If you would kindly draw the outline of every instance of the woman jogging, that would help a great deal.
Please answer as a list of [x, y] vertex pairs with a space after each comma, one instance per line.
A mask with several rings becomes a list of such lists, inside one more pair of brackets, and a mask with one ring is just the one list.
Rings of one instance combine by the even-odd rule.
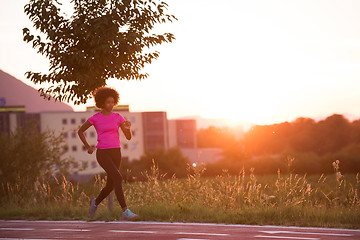
[[[130, 130], [131, 123], [118, 113], [112, 112], [113, 108], [119, 102], [119, 95], [117, 91], [108, 87], [98, 87], [93, 94], [96, 107], [102, 109], [101, 111], [88, 118], [86, 122], [82, 125], [78, 131], [78, 135], [88, 151], [89, 154], [92, 154], [96, 146], [96, 155], [97, 161], [107, 174], [107, 181], [105, 186], [96, 198], [91, 198], [90, 202], [89, 215], [90, 219], [94, 216], [98, 206], [104, 198], [106, 198], [115, 187], [115, 193], [123, 212], [121, 217], [126, 220], [131, 219], [139, 216], [129, 210], [127, 207], [123, 190], [122, 183], [123, 178], [119, 170], [121, 162], [121, 149], [119, 135], [119, 128], [120, 126], [127, 140], [132, 139], [132, 134]], [[97, 138], [98, 144], [94, 147], [89, 145], [83, 133], [93, 124], [97, 132]]]

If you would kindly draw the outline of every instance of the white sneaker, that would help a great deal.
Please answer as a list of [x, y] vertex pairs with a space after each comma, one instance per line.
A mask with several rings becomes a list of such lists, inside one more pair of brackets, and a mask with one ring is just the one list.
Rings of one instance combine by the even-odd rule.
[[126, 209], [122, 214], [122, 218], [125, 220], [135, 219], [133, 218], [140, 217], [136, 214], [135, 214], [128, 209]]
[[93, 218], [97, 209], [97, 207], [99, 206], [95, 205], [95, 199], [97, 198], [91, 198], [90, 202], [90, 206], [89, 211], [88, 213], [90, 218]]

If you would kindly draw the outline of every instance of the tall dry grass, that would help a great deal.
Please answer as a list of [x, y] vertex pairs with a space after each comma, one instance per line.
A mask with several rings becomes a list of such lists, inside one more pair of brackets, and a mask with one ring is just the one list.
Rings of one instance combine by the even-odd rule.
[[[288, 158], [289, 173], [283, 174], [278, 171], [276, 177], [256, 176], [252, 168], [249, 174], [245, 174], [244, 168], [238, 176], [230, 176], [227, 171], [223, 170], [222, 174], [212, 178], [201, 177], [205, 169], [203, 163], [196, 166], [188, 165], [188, 177], [181, 179], [176, 178], [164, 179], [154, 161], [150, 170], [143, 173], [147, 180], [142, 182], [124, 183], [125, 196], [128, 204], [140, 208], [145, 206], [158, 205], [168, 206], [172, 205], [177, 206], [181, 209], [186, 209], [192, 206], [202, 206], [212, 209], [221, 209], [227, 211], [256, 208], [294, 207], [298, 206], [316, 208], [330, 208], [359, 209], [360, 205], [359, 194], [359, 174], [346, 176], [342, 175], [340, 171], [340, 160], [333, 161], [334, 174], [326, 176], [322, 175], [316, 179], [309, 180], [307, 174], [301, 175], [291, 173], [291, 165], [294, 159]], [[106, 176], [102, 179], [98, 173], [93, 184], [73, 183], [64, 177], [54, 177], [50, 180], [40, 179], [33, 183], [11, 185], [7, 183], [2, 183], [1, 205], [5, 208], [18, 207], [44, 207], [61, 206], [69, 208], [87, 208], [91, 197], [96, 196], [106, 184]]]

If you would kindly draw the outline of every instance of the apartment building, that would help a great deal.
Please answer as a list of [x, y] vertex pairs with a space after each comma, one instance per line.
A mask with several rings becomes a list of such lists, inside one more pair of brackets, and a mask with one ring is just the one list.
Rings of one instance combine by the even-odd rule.
[[[86, 169], [80, 172], [74, 171], [74, 174], [92, 175], [104, 171], [97, 162], [96, 157], [96, 151], [92, 154], [88, 154], [86, 149], [79, 137], [77, 132], [81, 125], [90, 117], [98, 111], [93, 108], [88, 108], [87, 111], [81, 112], [44, 112], [40, 113], [41, 131], [45, 131], [47, 129], [51, 129], [62, 134], [66, 143], [65, 152], [64, 156], [72, 156], [76, 161], [75, 168], [79, 167], [79, 164]], [[122, 155], [122, 159], [131, 161], [131, 160], [140, 158], [144, 151], [144, 144], [143, 137], [144, 133], [143, 129], [142, 112], [129, 112], [128, 109], [123, 106], [117, 106], [112, 110], [119, 113], [132, 124], [131, 130], [133, 136], [131, 140], [127, 140], [122, 132], [121, 128], [119, 128], [119, 132]], [[89, 145], [96, 146], [97, 142], [97, 134], [94, 126], [90, 126], [84, 133]]]
[[[26, 123], [27, 121], [33, 119], [37, 124], [40, 118], [40, 114], [38, 113], [26, 113], [25, 110], [25, 106], [0, 106], [0, 133], [3, 133], [9, 135], [10, 133], [15, 131], [17, 127], [26, 127]], [[37, 128], [38, 132], [40, 132], [40, 126], [38, 123]]]

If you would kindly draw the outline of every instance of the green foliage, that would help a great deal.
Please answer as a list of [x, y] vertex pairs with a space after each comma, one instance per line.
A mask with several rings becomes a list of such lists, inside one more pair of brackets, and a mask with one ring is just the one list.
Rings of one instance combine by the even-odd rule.
[[64, 152], [63, 149], [64, 141], [61, 135], [55, 136], [54, 131], [48, 130], [39, 133], [37, 126], [38, 122], [32, 118], [24, 127], [18, 126], [15, 130], [8, 135], [4, 133], [0, 135], [0, 173], [0, 182], [2, 186], [1, 191], [5, 194], [9, 194], [10, 189], [7, 186], [17, 186], [18, 190], [23, 192], [32, 191], [35, 182], [39, 182], [39, 179], [50, 179], [53, 175], [60, 174], [67, 176], [69, 167], [74, 161], [72, 158], [67, 158], [63, 157]]
[[166, 13], [168, 5], [164, 2], [156, 0], [143, 1], [139, 0], [126, 0], [122, 1], [112, 0], [72, 0], [74, 7], [74, 12], [68, 19], [60, 14], [60, 3], [56, 0], [31, 0], [24, 6], [24, 11], [33, 23], [34, 27], [47, 37], [45, 42], [39, 35], [34, 37], [28, 28], [23, 28], [23, 40], [28, 43], [32, 42], [33, 48], [38, 49], [38, 53], [46, 56], [50, 61], [49, 74], [29, 71], [25, 73], [28, 78], [35, 83], [51, 82], [55, 84], [48, 89], [40, 88], [41, 96], [50, 98], [49, 93], [57, 100], [64, 101], [76, 98], [75, 104], [85, 103], [89, 96], [97, 87], [105, 85], [108, 78], [127, 79], [133, 79], [140, 80], [146, 78], [149, 74], [141, 72], [145, 65], [150, 63], [160, 55], [158, 51], [150, 51], [151, 47], [167, 42], [171, 42], [175, 39], [172, 33], [157, 34], [151, 33], [154, 25], [176, 20], [175, 16]]
[[164, 149], [158, 149], [155, 151], [148, 151], [139, 159], [123, 165], [122, 166], [128, 170], [125, 174], [125, 179], [133, 178], [137, 180], [148, 180], [149, 172], [154, 172], [153, 166], [155, 163], [158, 168], [158, 174], [164, 178], [169, 178], [174, 176], [180, 178], [186, 176], [187, 172], [187, 167], [189, 166], [190, 162], [188, 158], [184, 157], [179, 147], [173, 147], [165, 151]]

